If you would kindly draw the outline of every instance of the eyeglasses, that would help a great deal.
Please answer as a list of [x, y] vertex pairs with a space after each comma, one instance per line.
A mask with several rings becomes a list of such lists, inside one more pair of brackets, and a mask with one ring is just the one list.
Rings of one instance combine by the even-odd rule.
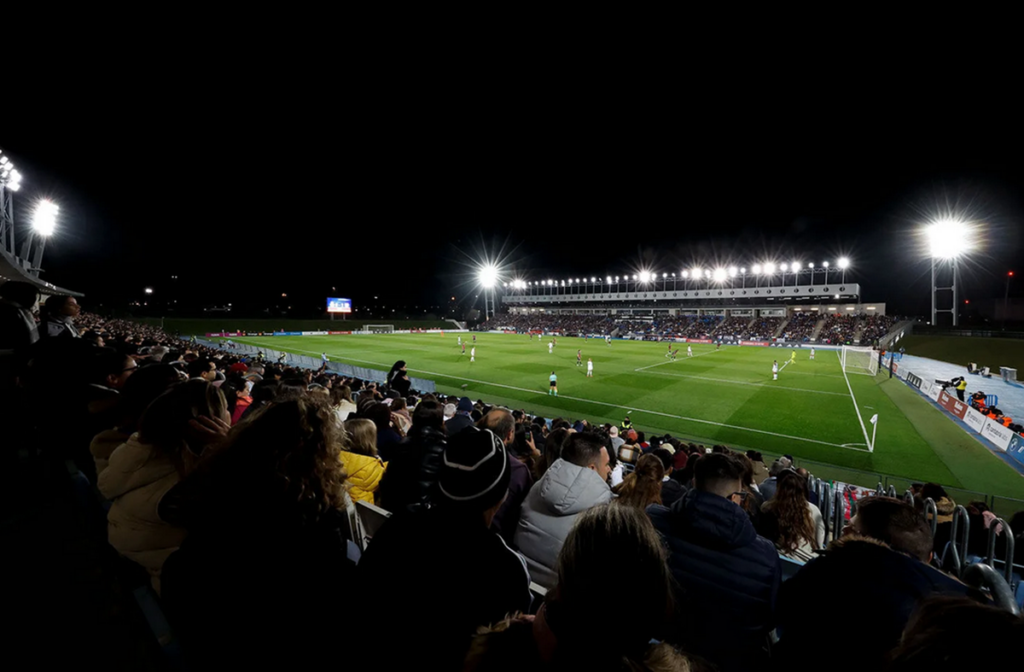
[[745, 500], [749, 494], [748, 492], [744, 491], [736, 491], [738, 492], [731, 493], [730, 498], [734, 496], [739, 496], [741, 501]]

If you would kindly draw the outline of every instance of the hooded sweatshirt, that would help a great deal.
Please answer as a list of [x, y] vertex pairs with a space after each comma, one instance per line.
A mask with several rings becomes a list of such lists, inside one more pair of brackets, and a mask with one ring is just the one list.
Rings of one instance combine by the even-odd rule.
[[606, 482], [594, 470], [557, 459], [531, 489], [524, 502], [515, 536], [515, 544], [525, 558], [533, 581], [549, 590], [557, 583], [556, 565], [558, 554], [578, 514], [594, 506], [609, 502], [612, 498], [612, 493]]

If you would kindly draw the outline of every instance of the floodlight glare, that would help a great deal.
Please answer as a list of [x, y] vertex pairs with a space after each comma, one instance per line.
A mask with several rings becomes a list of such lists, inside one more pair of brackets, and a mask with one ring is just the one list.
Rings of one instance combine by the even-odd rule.
[[726, 269], [722, 268], [716, 268], [713, 272], [713, 279], [717, 282], [724, 282], [727, 278], [727, 273]]
[[498, 269], [493, 265], [488, 264], [480, 269], [479, 274], [479, 278], [481, 285], [485, 288], [491, 288], [495, 286], [498, 280]]
[[48, 200], [44, 199], [38, 202], [34, 211], [32, 224], [35, 231], [42, 236], [49, 236], [53, 234], [55, 229], [57, 214], [59, 210], [57, 205]]
[[953, 259], [971, 250], [970, 229], [965, 222], [958, 220], [946, 219], [937, 221], [928, 226], [925, 231], [928, 241], [931, 258], [944, 259]]
[[791, 268], [793, 272], [797, 272], [801, 270], [801, 266], [800, 262], [794, 262], [791, 264]]
[[633, 273], [632, 278], [635, 282], [637, 279], [637, 275]]
[[744, 267], [741, 267], [740, 272], [741, 274], [745, 274], [747, 271], [748, 270]]
[[696, 267], [691, 270], [691, 275], [696, 278], [701, 276], [702, 274], [702, 270], [700, 267]]
[[705, 269], [704, 272], [706, 278], [711, 278], [712, 276], [712, 271], [709, 269]]
[[592, 283], [596, 283], [597, 282], [597, 278], [596, 277], [592, 277], [591, 280]]
[[667, 272], [663, 272], [662, 276], [663, 278], [667, 278], [668, 277], [668, 273]]
[[775, 263], [769, 262], [764, 265], [764, 270], [765, 274], [773, 274], [776, 269]]
[[782, 263], [780, 266], [780, 270], [783, 272], [785, 272], [788, 268], [787, 264], [786, 263]]
[[735, 276], [737, 274], [738, 270], [735, 266], [733, 266], [729, 268], [729, 273], [731, 276]]
[[684, 270], [684, 271], [681, 272], [681, 277], [683, 277], [685, 279], [689, 277], [689, 272]]
[[148, 287], [144, 289], [145, 294], [149, 295], [153, 294], [153, 289]]
[[849, 267], [850, 263], [849, 259], [845, 257], [841, 257], [837, 262], [839, 269], [845, 269]]
[[752, 272], [755, 274], [761, 274], [762, 272], [762, 266], [759, 264], [754, 264], [752, 267]]
[[644, 270], [639, 273], [639, 278], [640, 282], [646, 284], [651, 280], [652, 273], [649, 271]]
[[830, 265], [828, 261], [826, 261], [822, 263], [824, 269], [825, 268], [829, 268], [829, 264]]
[[606, 282], [610, 284], [612, 281], [611, 275], [606, 277]]
[[815, 268], [815, 264], [812, 262], [811, 261], [808, 265], [809, 270], [810, 269], [814, 269]]

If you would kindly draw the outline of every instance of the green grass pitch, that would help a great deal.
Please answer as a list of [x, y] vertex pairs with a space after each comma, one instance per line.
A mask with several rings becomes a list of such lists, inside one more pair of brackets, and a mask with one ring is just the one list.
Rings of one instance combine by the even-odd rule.
[[[464, 356], [455, 333], [402, 335], [235, 338], [240, 342], [317, 357], [323, 351], [333, 360], [385, 370], [402, 358], [414, 376], [433, 379], [441, 392], [479, 398], [544, 416], [618, 423], [628, 414], [635, 426], [651, 435], [667, 433], [704, 444], [722, 443], [736, 449], [754, 448], [768, 455], [789, 454], [834, 468], [806, 465], [817, 475], [873, 486], [864, 476], [843, 469], [890, 475], [900, 491], [912, 480], [932, 481], [963, 490], [1024, 499], [1024, 478], [895, 377], [850, 374], [844, 377], [837, 351], [818, 349], [812, 362], [807, 348], [796, 350], [796, 362], [789, 364], [791, 349], [703, 345], [693, 344], [694, 357], [686, 357], [686, 344], [672, 344], [680, 350], [677, 361], [666, 359], [666, 343], [597, 340], [561, 337], [550, 355], [547, 338], [530, 340], [526, 335], [477, 334], [476, 362], [470, 363], [471, 336]], [[867, 453], [865, 431], [871, 436], [873, 414], [880, 415], [874, 452]], [[553, 369], [558, 376], [558, 398], [548, 395], [548, 379]], [[777, 381], [772, 381], [772, 361], [777, 358], [783, 368]], [[586, 378], [586, 359], [594, 359], [594, 378]], [[576, 367], [576, 349], [582, 349], [584, 366]]]

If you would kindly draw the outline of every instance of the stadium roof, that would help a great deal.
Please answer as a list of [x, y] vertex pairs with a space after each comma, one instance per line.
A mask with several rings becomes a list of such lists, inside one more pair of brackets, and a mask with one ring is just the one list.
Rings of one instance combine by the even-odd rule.
[[34, 275], [24, 268], [20, 259], [10, 254], [0, 247], [0, 281], [18, 281], [27, 282], [36, 286], [43, 294], [64, 294], [81, 298], [82, 293], [62, 288], [45, 281]]

